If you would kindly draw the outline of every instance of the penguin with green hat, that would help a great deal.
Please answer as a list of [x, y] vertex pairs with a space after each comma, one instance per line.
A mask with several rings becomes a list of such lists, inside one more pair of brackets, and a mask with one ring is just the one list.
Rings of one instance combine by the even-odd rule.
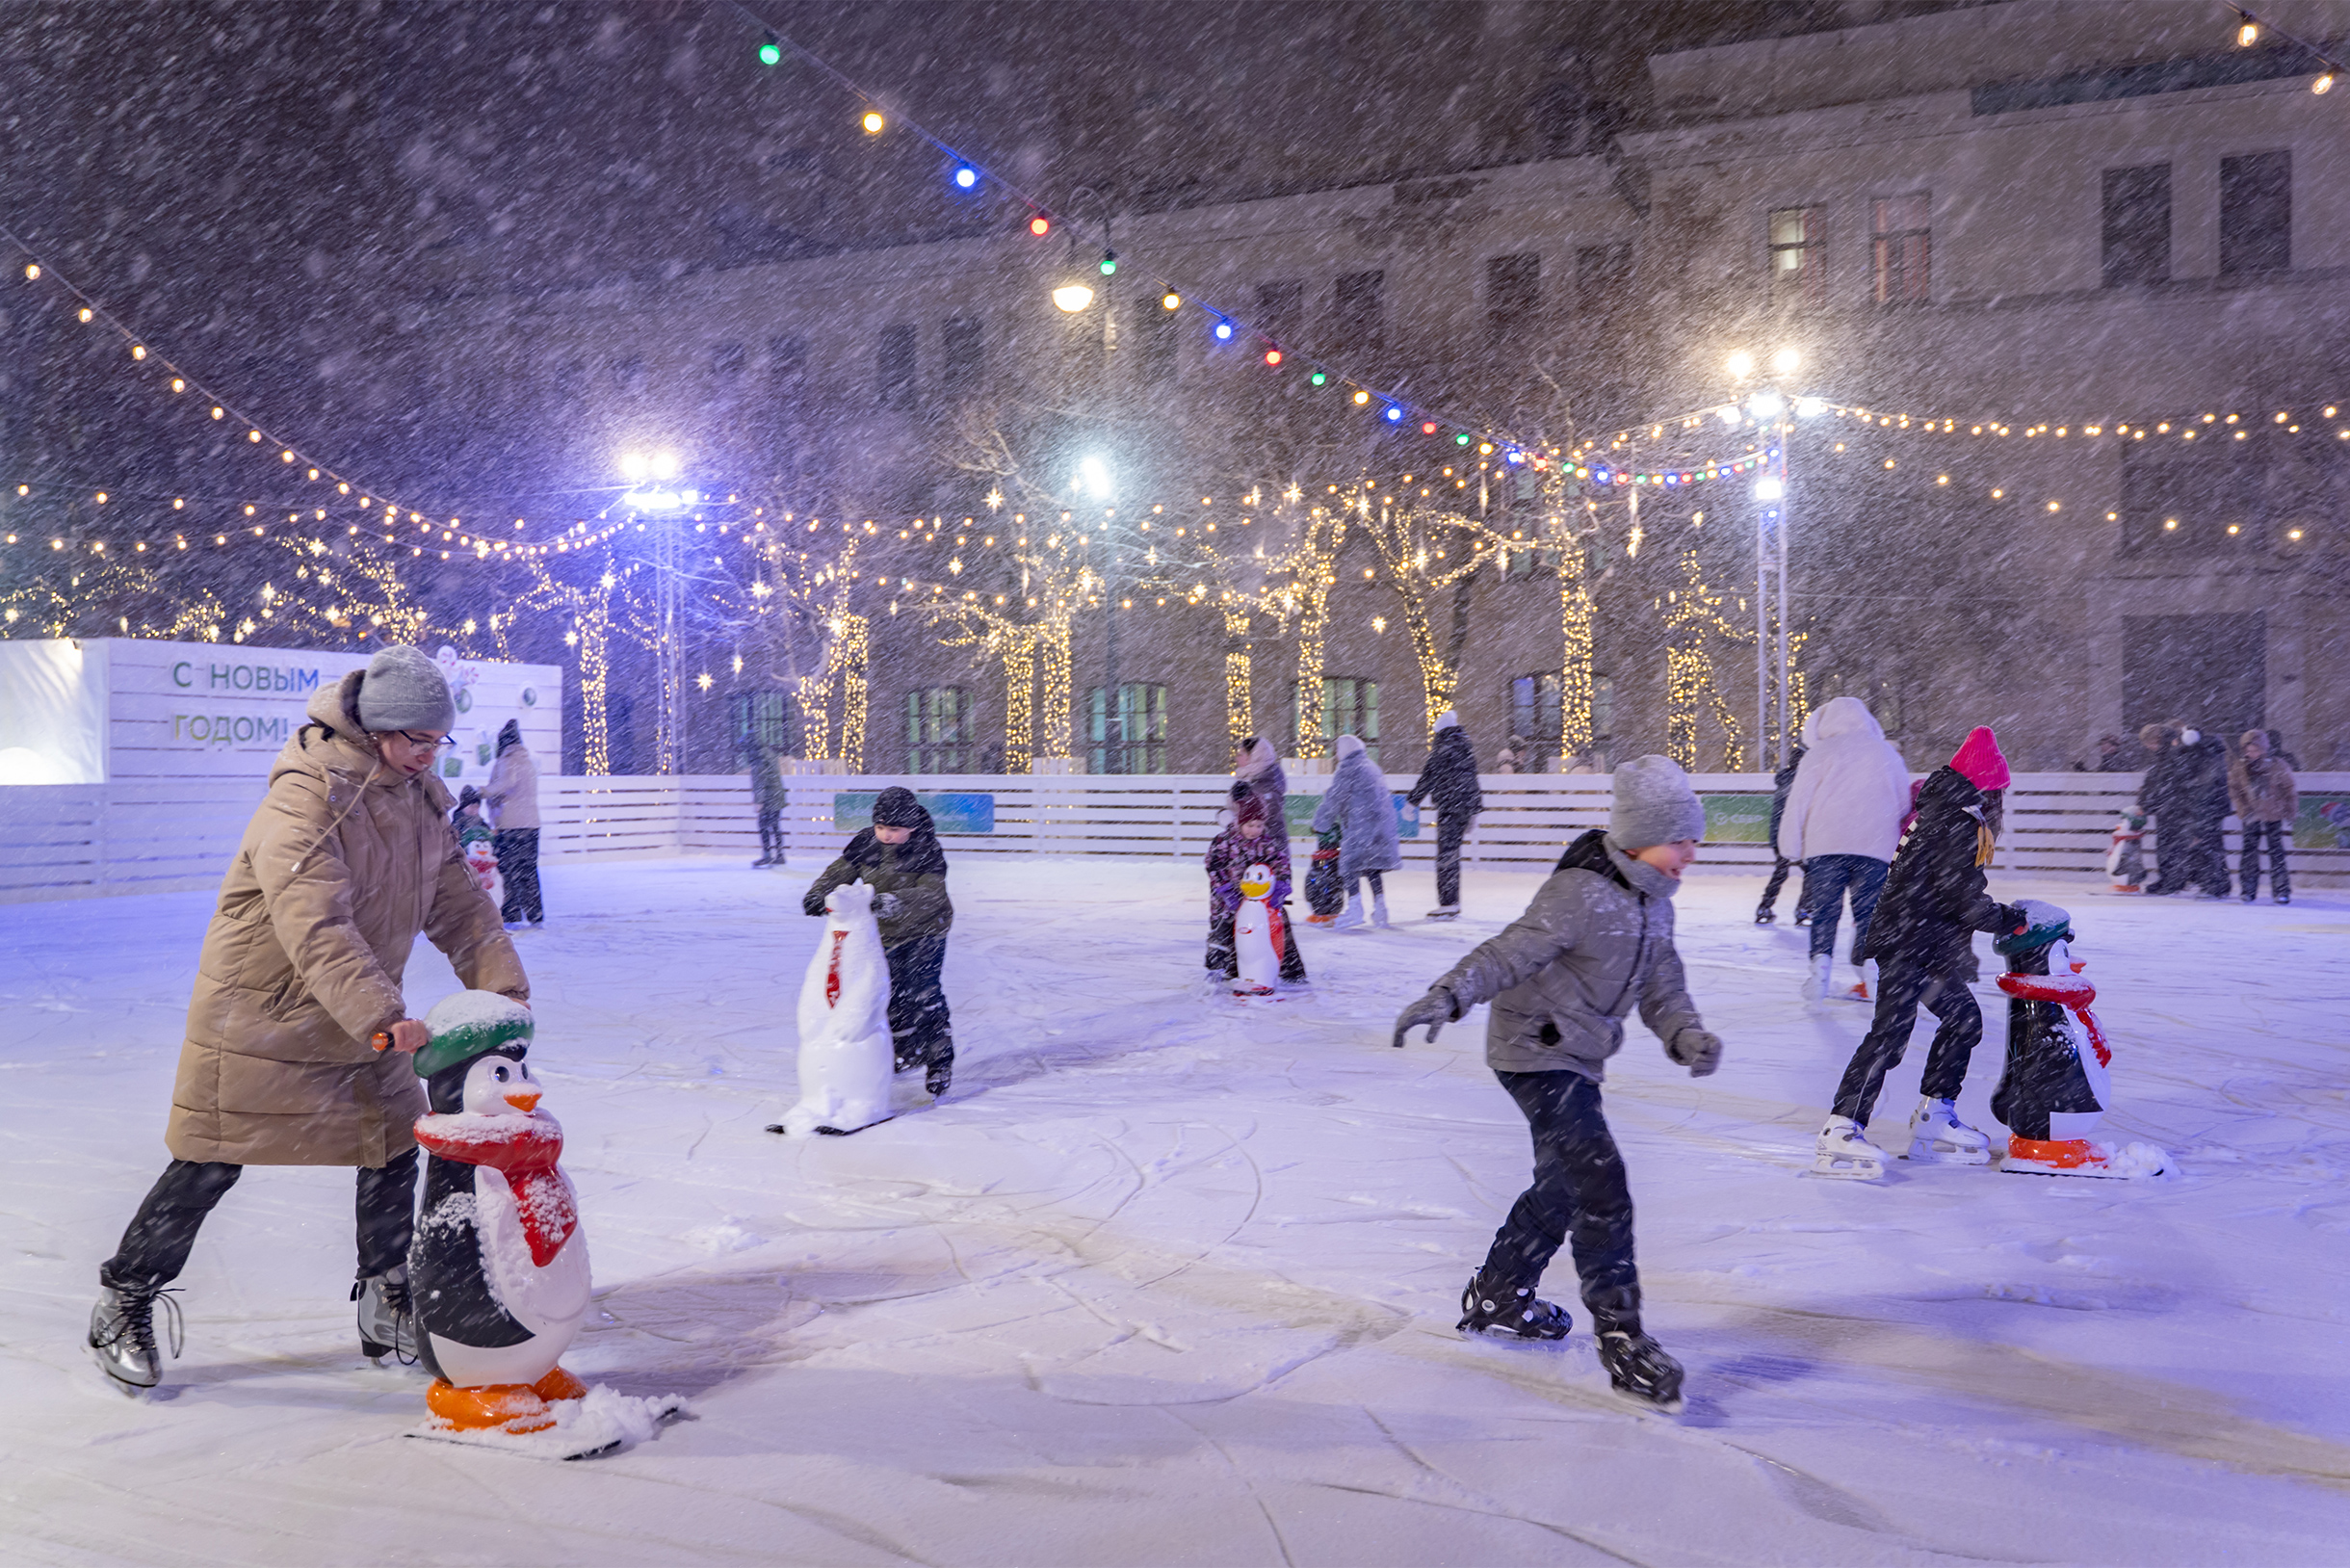
[[552, 1403], [585, 1397], [587, 1386], [559, 1365], [588, 1307], [591, 1275], [574, 1190], [559, 1167], [562, 1130], [539, 1106], [543, 1091], [525, 1060], [535, 1027], [530, 1009], [495, 992], [462, 991], [441, 1000], [424, 1017], [431, 1041], [414, 1055], [416, 1071], [425, 1079], [431, 1111], [415, 1122], [415, 1136], [427, 1154], [422, 1215], [415, 1229], [408, 1264], [420, 1358], [435, 1379], [427, 1398], [438, 1425], [454, 1431], [535, 1432], [557, 1424]]

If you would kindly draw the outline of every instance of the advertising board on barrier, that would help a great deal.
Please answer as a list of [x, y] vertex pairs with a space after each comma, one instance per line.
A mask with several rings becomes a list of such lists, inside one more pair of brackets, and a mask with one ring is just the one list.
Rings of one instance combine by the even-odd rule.
[[[107, 639], [0, 642], [0, 705], [10, 743], [0, 760], [0, 783], [98, 783], [146, 777], [258, 777], [304, 722], [307, 703], [369, 662], [376, 650], [313, 650]], [[457, 723], [437, 769], [452, 789], [485, 778], [494, 760], [496, 732], [513, 719], [546, 773], [560, 769], [561, 668], [467, 660], [445, 644], [434, 654], [456, 696]]]
[[1768, 844], [1770, 840], [1770, 813], [1774, 796], [1768, 793], [1704, 793], [1700, 795], [1706, 821], [1705, 844]]
[[[917, 800], [928, 811], [939, 834], [992, 834], [995, 830], [995, 796], [989, 793], [916, 792]], [[852, 832], [872, 825], [872, 813], [878, 792], [839, 792], [834, 795], [834, 827]]]

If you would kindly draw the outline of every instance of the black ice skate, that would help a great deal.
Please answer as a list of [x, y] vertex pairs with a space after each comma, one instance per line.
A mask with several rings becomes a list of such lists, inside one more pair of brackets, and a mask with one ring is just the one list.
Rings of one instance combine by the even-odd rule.
[[1480, 1275], [1474, 1275], [1462, 1294], [1463, 1316], [1456, 1327], [1461, 1333], [1492, 1333], [1525, 1339], [1550, 1341], [1564, 1339], [1573, 1329], [1570, 1314], [1553, 1302], [1537, 1298], [1530, 1287], [1510, 1288], [1488, 1285]]
[[152, 1389], [161, 1382], [160, 1355], [153, 1327], [154, 1307], [160, 1299], [169, 1319], [170, 1353], [176, 1358], [183, 1348], [183, 1325], [174, 1291], [104, 1287], [91, 1314], [87, 1343], [100, 1369], [126, 1391]]
[[1684, 1368], [1654, 1340], [1636, 1329], [1605, 1330], [1599, 1337], [1599, 1354], [1616, 1391], [1670, 1414], [1683, 1410]]
[[356, 1320], [362, 1353], [374, 1361], [392, 1353], [402, 1365], [413, 1365], [419, 1357], [405, 1265], [383, 1275], [366, 1276], [354, 1282], [350, 1298], [357, 1303]]
[[934, 1100], [943, 1098], [950, 1088], [953, 1076], [953, 1060], [949, 1059], [928, 1064], [926, 1070], [926, 1088]]

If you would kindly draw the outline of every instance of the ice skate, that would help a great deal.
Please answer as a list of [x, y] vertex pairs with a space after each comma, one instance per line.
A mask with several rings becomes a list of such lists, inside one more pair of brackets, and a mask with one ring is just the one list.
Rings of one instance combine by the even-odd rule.
[[930, 1062], [926, 1068], [925, 1081], [926, 1088], [934, 1101], [945, 1098], [952, 1083], [953, 1065], [952, 1059]]
[[1991, 1163], [1991, 1142], [1986, 1135], [1957, 1119], [1951, 1100], [1928, 1098], [1921, 1100], [1910, 1123], [1911, 1142], [1904, 1157], [1912, 1162], [1963, 1165], [1983, 1165]]
[[1432, 921], [1450, 920], [1459, 918], [1462, 912], [1460, 904], [1448, 904], [1435, 907], [1427, 910], [1425, 918]]
[[1353, 929], [1365, 927], [1367, 923], [1365, 914], [1359, 902], [1352, 902], [1330, 922], [1330, 928], [1334, 930]]
[[419, 1358], [405, 1265], [402, 1265], [382, 1275], [366, 1276], [354, 1282], [350, 1298], [357, 1304], [356, 1318], [362, 1354], [376, 1361], [390, 1353], [403, 1365], [413, 1364]]
[[1684, 1368], [1653, 1339], [1636, 1329], [1602, 1331], [1598, 1341], [1599, 1353], [1615, 1391], [1669, 1414], [1681, 1412], [1684, 1404], [1683, 1397]]
[[1858, 976], [1855, 982], [1849, 986], [1831, 993], [1839, 1000], [1873, 1005], [1874, 993], [1872, 986], [1875, 967], [1873, 963], [1858, 966]]
[[1480, 1274], [1473, 1276], [1464, 1290], [1462, 1299], [1463, 1316], [1456, 1327], [1462, 1334], [1490, 1333], [1524, 1339], [1550, 1341], [1564, 1339], [1573, 1329], [1570, 1315], [1556, 1304], [1537, 1298], [1531, 1287], [1506, 1287], [1488, 1284]]
[[1775, 908], [1762, 907], [1758, 909], [1755, 918], [1755, 924], [1762, 926], [1775, 925], [1777, 921]]
[[155, 1388], [161, 1381], [161, 1358], [154, 1333], [153, 1315], [159, 1299], [169, 1320], [170, 1354], [176, 1358], [183, 1348], [183, 1325], [174, 1292], [160, 1289], [143, 1290], [105, 1287], [91, 1314], [87, 1342], [96, 1363], [109, 1377], [128, 1392]]
[[1821, 1000], [1829, 995], [1832, 984], [1832, 954], [1819, 954], [1809, 959], [1809, 970], [1800, 991], [1806, 1001]]
[[1850, 1117], [1831, 1116], [1817, 1137], [1815, 1163], [1807, 1174], [1820, 1178], [1860, 1181], [1880, 1181], [1884, 1174], [1884, 1152], [1867, 1140], [1864, 1128]]
[[1384, 892], [1374, 895], [1371, 923], [1375, 928], [1386, 929], [1391, 928]]

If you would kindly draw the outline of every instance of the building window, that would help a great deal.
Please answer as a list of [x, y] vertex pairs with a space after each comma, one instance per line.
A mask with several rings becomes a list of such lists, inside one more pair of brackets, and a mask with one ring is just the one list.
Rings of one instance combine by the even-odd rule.
[[2224, 158], [2221, 162], [2219, 272], [2224, 275], [2243, 275], [2286, 271], [2290, 266], [2291, 197], [2291, 154], [2285, 150]]
[[[1375, 681], [1353, 678], [1324, 678], [1321, 688], [1321, 732], [1326, 744], [1343, 734], [1354, 734], [1361, 738], [1374, 767], [1380, 761], [1378, 687]], [[1293, 727], [1293, 736], [1300, 731]]]
[[1556, 549], [1520, 541], [1499, 547], [1499, 561], [1504, 576], [1510, 579], [1528, 579], [1539, 571], [1554, 570], [1558, 563], [1558, 553]]
[[1514, 333], [1522, 333], [1537, 327], [1542, 297], [1540, 256], [1536, 253], [1522, 253], [1490, 258], [1486, 263], [1485, 291], [1489, 337], [1498, 342]]
[[1930, 237], [1928, 195], [1921, 194], [1877, 198], [1871, 201], [1874, 301], [1880, 305], [1925, 303], [1929, 298]]
[[1816, 306], [1826, 299], [1826, 210], [1822, 205], [1776, 209], [1769, 212], [1767, 224], [1771, 297], [1778, 301], [1796, 301]]
[[2170, 275], [2171, 222], [2171, 170], [2168, 164], [2104, 170], [2102, 177], [2102, 282], [2106, 288], [2164, 282]]
[[985, 344], [983, 322], [975, 318], [958, 318], [945, 322], [942, 330], [941, 382], [945, 390], [953, 394], [975, 393], [979, 390], [983, 379]]
[[879, 404], [885, 408], [909, 409], [915, 405], [918, 391], [916, 331], [912, 325], [897, 325], [882, 328], [876, 350], [876, 379]]
[[1560, 745], [1562, 730], [1561, 676], [1554, 671], [1521, 676], [1511, 680], [1509, 734], [1524, 745], [1515, 745], [1520, 771], [1547, 771]]
[[1336, 279], [1332, 327], [1337, 347], [1349, 350], [1375, 350], [1381, 346], [1383, 338], [1382, 271], [1370, 271], [1341, 275]]
[[1577, 308], [1585, 314], [1612, 309], [1622, 302], [1632, 275], [1632, 248], [1630, 241], [1578, 248], [1576, 254], [1576, 279]]
[[782, 692], [763, 691], [734, 693], [730, 698], [730, 730], [737, 768], [747, 769], [758, 763], [768, 751], [784, 757], [796, 754], [799, 734], [791, 695]]
[[953, 686], [909, 691], [906, 695], [906, 737], [909, 773], [960, 773], [970, 771], [970, 714], [964, 690]]
[[1088, 697], [1088, 737], [1090, 745], [1090, 771], [1096, 774], [1153, 774], [1165, 773], [1166, 687], [1151, 683], [1121, 683], [1115, 712], [1111, 712], [1107, 687], [1091, 688]]
[[1133, 308], [1140, 381], [1145, 385], [1162, 385], [1176, 379], [1178, 365], [1180, 312], [1166, 309], [1157, 297], [1136, 301]]

